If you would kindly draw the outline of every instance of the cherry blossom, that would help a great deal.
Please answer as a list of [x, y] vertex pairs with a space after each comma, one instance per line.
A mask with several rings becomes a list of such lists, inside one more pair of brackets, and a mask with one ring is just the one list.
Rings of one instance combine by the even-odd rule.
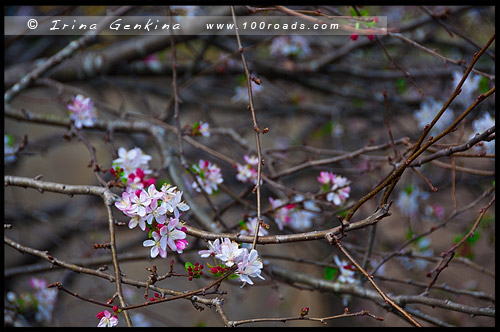
[[[254, 183], [252, 184], [257, 184], [258, 171], [256, 167], [258, 163], [258, 157], [252, 156], [244, 155], [244, 159], [246, 163], [244, 166], [238, 163], [236, 165], [238, 173], [236, 177], [239, 181], [244, 183], [249, 182]], [[261, 182], [262, 184], [262, 179]]]
[[92, 127], [97, 120], [96, 114], [93, 108], [93, 103], [90, 98], [86, 98], [81, 95], [77, 95], [76, 97], [72, 97], [72, 104], [68, 104], [67, 107], [69, 111], [70, 118], [74, 123], [75, 127], [81, 129], [83, 125], [84, 127]]
[[127, 192], [123, 192], [121, 200], [117, 202], [115, 202], [115, 207], [116, 207], [126, 215], [129, 216], [134, 216], [137, 211], [137, 206], [132, 206], [132, 199], [135, 194], [133, 193], [131, 194]]
[[182, 226], [177, 218], [170, 218], [170, 222], [161, 228], [161, 230], [165, 235], [166, 240], [168, 248], [179, 253], [182, 253], [182, 250], [188, 242], [180, 242], [178, 247], [176, 242], [183, 241], [186, 237], [186, 233], [178, 229]]
[[295, 202], [302, 201], [303, 203], [304, 209], [298, 209], [298, 208], [291, 210], [289, 224], [292, 228], [298, 231], [302, 231], [307, 229], [312, 226], [312, 220], [320, 215], [311, 211], [316, 211], [320, 212], [322, 210], [316, 206], [313, 200], [304, 201], [302, 195], [297, 195], [293, 198]]
[[[495, 119], [487, 112], [485, 112], [482, 117], [473, 121], [472, 125], [474, 132], [470, 137], [471, 140], [474, 137], [479, 133], [482, 133], [490, 128], [495, 125]], [[481, 152], [485, 151], [488, 153], [495, 153], [495, 141], [493, 140], [491, 141], [483, 141], [482, 146], [477, 143], [474, 147], [477, 151]]]
[[112, 315], [109, 311], [105, 310], [106, 311], [100, 312], [95, 316], [101, 320], [97, 326], [98, 327], [112, 327], [117, 325], [118, 323], [118, 319], [116, 315]]
[[52, 318], [52, 314], [55, 304], [57, 296], [57, 289], [53, 288], [47, 288], [47, 284], [46, 279], [30, 277], [30, 283], [31, 287], [35, 290], [34, 294], [33, 294], [36, 300], [37, 310], [35, 317], [36, 321], [40, 322], [43, 321], [50, 322]]
[[167, 231], [167, 227], [162, 227], [159, 233], [156, 231], [152, 232], [152, 236], [153, 240], [149, 239], [144, 241], [143, 244], [144, 247], [152, 247], [150, 252], [151, 258], [155, 258], [159, 253], [162, 258], [166, 258], [167, 256], [166, 248], [167, 246], [167, 236], [166, 238], [165, 234]]
[[177, 191], [174, 196], [168, 201], [166, 206], [169, 212], [173, 212], [175, 217], [175, 218], [179, 218], [180, 212], [179, 214], [179, 210], [183, 211], [187, 211], [191, 208], [184, 202], [180, 200], [182, 200], [182, 191]]
[[355, 283], [356, 281], [354, 277], [355, 272], [354, 271], [355, 267], [350, 264], [349, 264], [344, 260], [341, 261], [335, 254], [334, 258], [335, 264], [338, 266], [339, 270], [339, 274], [338, 281], [342, 283]]
[[216, 255], [216, 259], [217, 258], [224, 262], [224, 263], [227, 267], [231, 267], [236, 261], [239, 256], [243, 253], [243, 249], [239, 248], [238, 247], [238, 243], [234, 242], [227, 238], [224, 238], [223, 242], [221, 244], [221, 253]]
[[[248, 220], [243, 226], [241, 231], [239, 232], [243, 235], [247, 235], [252, 236], [255, 234], [255, 229], [258, 222], [258, 217], [253, 217], [255, 218], [248, 218]], [[265, 236], [269, 234], [269, 232], [263, 227], [259, 227], [259, 230], [258, 235], [261, 236]]]
[[152, 172], [149, 168], [149, 162], [152, 158], [151, 156], [144, 154], [142, 150], [138, 147], [134, 148], [129, 151], [122, 147], [119, 147], [118, 154], [119, 158], [113, 160], [113, 166], [118, 166], [124, 169], [124, 177], [128, 177], [129, 174], [134, 172], [139, 168], [146, 174], [151, 174]]
[[139, 216], [143, 217], [147, 214], [146, 208], [150, 203], [151, 205], [151, 200], [148, 196], [146, 192], [143, 190], [141, 190], [140, 193], [136, 191], [135, 196], [133, 193], [131, 198], [132, 204], [132, 208], [136, 208], [136, 212]]
[[196, 136], [197, 135], [201, 135], [205, 137], [210, 137], [210, 127], [208, 123], [201, 121], [197, 122], [193, 125], [193, 127], [192, 134]]
[[[327, 192], [326, 200], [331, 202], [337, 206], [342, 206], [346, 201], [350, 194], [350, 186], [348, 186], [349, 182], [347, 178], [334, 174], [330, 172], [320, 172], [320, 176], [316, 179], [324, 186], [321, 189], [322, 191]], [[329, 175], [330, 180], [332, 184], [329, 189], [329, 181], [327, 181], [327, 175]]]
[[131, 229], [135, 228], [138, 224], [142, 231], [146, 230], [146, 226], [145, 222], [146, 220], [146, 216], [145, 216], [142, 217], [136, 214], [130, 220], [128, 224], [128, 227]]
[[274, 38], [271, 45], [270, 52], [271, 56], [278, 57], [282, 57], [297, 58], [299, 59], [307, 57], [311, 52], [307, 39], [302, 36], [294, 35], [290, 36], [281, 36]]
[[151, 225], [153, 221], [153, 218], [159, 224], [164, 224], [166, 220], [167, 208], [166, 204], [162, 202], [159, 204], [157, 200], [158, 199], [152, 199], [150, 205], [146, 208], [147, 215], [146, 217], [147, 223]]
[[331, 180], [330, 174], [329, 172], [321, 171], [320, 174], [321, 175], [317, 177], [318, 182], [322, 184], [329, 184]]
[[222, 251], [220, 241], [221, 240], [217, 239], [213, 241], [214, 242], [208, 241], [208, 250], [202, 250], [198, 251], [198, 253], [201, 257], [205, 258], [211, 256], [215, 256], [222, 253]]
[[198, 164], [193, 165], [192, 168], [197, 174], [196, 178], [197, 180], [192, 183], [192, 188], [196, 189], [199, 193], [201, 190], [199, 187], [198, 182], [200, 183], [204, 191], [209, 195], [218, 190], [218, 184], [222, 183], [223, 181], [220, 168], [216, 165], [212, 164], [208, 161], [204, 160], [200, 160]]
[[337, 206], [343, 205], [349, 196], [350, 190], [351, 189], [348, 185], [349, 181], [347, 178], [340, 176], [332, 174], [331, 179], [332, 177], [332, 187], [329, 189], [334, 191], [333, 192], [329, 192], [326, 197], [327, 201], [333, 202]]
[[274, 199], [270, 197], [269, 196], [269, 201], [271, 204], [273, 210], [274, 220], [278, 226], [279, 230], [283, 230], [284, 225], [287, 225], [290, 221], [290, 211], [295, 208], [294, 204], [289, 205], [281, 206], [284, 205], [284, 201], [283, 201], [279, 199]]
[[246, 285], [246, 283], [253, 285], [253, 281], [249, 277], [258, 277], [265, 280], [261, 275], [261, 270], [264, 266], [258, 256], [258, 252], [254, 249], [252, 249], [249, 254], [246, 248], [242, 248], [241, 258], [237, 264], [238, 270], [237, 268], [237, 273], [240, 279], [243, 283], [242, 287]]

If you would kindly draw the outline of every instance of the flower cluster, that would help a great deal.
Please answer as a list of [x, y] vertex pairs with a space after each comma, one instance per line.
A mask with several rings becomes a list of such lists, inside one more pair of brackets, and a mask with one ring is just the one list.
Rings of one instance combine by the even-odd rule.
[[349, 181], [347, 178], [337, 175], [336, 175], [331, 172], [326, 172], [322, 171], [317, 179], [322, 186], [321, 190], [324, 192], [327, 192], [326, 200], [330, 202], [337, 206], [343, 206], [350, 194], [351, 189], [349, 185]]
[[252, 248], [249, 253], [248, 248], [240, 248], [237, 243], [227, 238], [222, 239], [217, 239], [212, 242], [208, 240], [208, 250], [202, 250], [198, 252], [201, 257], [205, 258], [211, 256], [220, 260], [222, 262], [214, 266], [208, 265], [212, 274], [219, 276], [228, 271], [231, 267], [236, 266], [234, 276], [239, 278], [243, 283], [242, 287], [246, 285], [247, 283], [253, 285], [253, 281], [249, 277], [258, 277], [264, 280], [264, 278], [260, 275], [263, 264], [258, 256], [258, 252]]
[[192, 282], [193, 278], [200, 279], [203, 274], [203, 264], [199, 264], [197, 261], [194, 265], [189, 262], [186, 262], [185, 267], [186, 270], [188, 274], [188, 280]]
[[282, 58], [299, 58], [299, 59], [307, 57], [311, 52], [307, 39], [302, 36], [293, 35], [291, 36], [281, 36], [273, 39], [270, 50], [270, 54], [275, 57]]
[[188, 243], [186, 239], [185, 228], [179, 219], [180, 215], [179, 211], [185, 211], [189, 210], [189, 206], [182, 200], [182, 191], [178, 191], [176, 187], [172, 187], [168, 184], [164, 184], [159, 192], [153, 183], [146, 189], [138, 190], [135, 192], [123, 192], [121, 200], [115, 203], [115, 206], [127, 216], [131, 218], [128, 225], [131, 230], [138, 225], [143, 231], [147, 230], [149, 233], [149, 238], [142, 243], [144, 247], [152, 247], [150, 254], [153, 259], [159, 254], [162, 258], [167, 258], [167, 249], [181, 253]]
[[[414, 112], [414, 118], [417, 120], [419, 129], [424, 129], [426, 125], [431, 123], [434, 118], [441, 109], [442, 107], [442, 103], [438, 103], [431, 97], [421, 101], [420, 109]], [[437, 135], [451, 125], [453, 121], [454, 115], [453, 110], [448, 108], [445, 111], [433, 127], [430, 132], [431, 135]]]
[[[313, 200], [304, 201], [304, 198], [300, 195], [296, 195], [293, 200], [293, 203], [287, 204], [283, 201], [279, 199], [274, 199], [270, 197], [269, 201], [274, 212], [272, 212], [275, 221], [279, 229], [282, 231], [285, 225], [290, 227], [298, 231], [302, 231], [311, 227], [312, 225], [312, 220], [318, 216], [314, 211], [321, 211], [315, 204]], [[302, 202], [304, 209], [300, 209], [300, 202]]]
[[93, 103], [89, 97], [87, 98], [81, 95], [77, 95], [76, 97], [72, 97], [72, 103], [67, 105], [69, 112], [70, 118], [74, 123], [75, 127], [81, 129], [83, 126], [88, 127], [92, 127], [97, 120], [97, 115], [93, 108]]
[[196, 180], [192, 184], [192, 188], [197, 190], [198, 192], [202, 192], [198, 184], [199, 182], [205, 192], [210, 195], [218, 190], [218, 184], [222, 183], [223, 181], [220, 168], [216, 165], [212, 164], [208, 161], [204, 160], [200, 160], [198, 164], [194, 164], [191, 169], [196, 175]]
[[[474, 132], [470, 137], [471, 140], [477, 133], [481, 133], [487, 130], [493, 126], [495, 126], [495, 119], [486, 111], [482, 117], [473, 121], [472, 125]], [[481, 146], [480, 144], [475, 144], [475, 149], [479, 151], [477, 152], [495, 153], [495, 141], [494, 140], [490, 141], [483, 141]]]
[[248, 155], [244, 155], [244, 159], [246, 164], [242, 165], [238, 163], [236, 165], [238, 173], [236, 177], [239, 181], [245, 183], [250, 182], [254, 184], [257, 184], [258, 171], [257, 170], [258, 161], [258, 157], [254, 156], [249, 157]]

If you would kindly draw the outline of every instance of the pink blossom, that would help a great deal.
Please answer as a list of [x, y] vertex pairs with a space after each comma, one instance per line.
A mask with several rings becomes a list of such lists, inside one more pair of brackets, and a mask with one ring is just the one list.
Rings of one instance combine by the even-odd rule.
[[110, 312], [106, 310], [102, 312], [101, 312], [96, 315], [96, 317], [100, 319], [100, 321], [97, 327], [112, 327], [117, 325], [118, 323], [118, 319], [116, 315], [112, 316]]
[[[244, 159], [246, 163], [245, 165], [240, 165], [242, 164], [237, 163], [236, 168], [237, 166], [238, 173], [236, 177], [239, 181], [244, 183], [249, 182], [254, 183], [252, 184], [257, 184], [258, 171], [256, 167], [254, 167], [258, 165], [258, 158], [255, 156], [250, 156], [244, 155]], [[262, 184], [262, 179], [261, 182]]]
[[157, 199], [152, 199], [150, 204], [146, 209], [147, 214], [146, 217], [147, 222], [151, 225], [153, 221], [154, 218], [158, 224], [164, 224], [166, 219], [167, 209], [166, 204], [162, 202], [163, 203], [159, 204], [158, 203]]
[[146, 214], [146, 208], [150, 203], [151, 205], [151, 200], [148, 196], [147, 192], [141, 189], [140, 194], [138, 194], [132, 195], [131, 200], [133, 204], [132, 203], [132, 208], [135, 208], [139, 216], [144, 217]]
[[[167, 238], [164, 236], [166, 231], [166, 227], [162, 227], [159, 234], [157, 231], [152, 232], [152, 236], [153, 240], [149, 239], [144, 241], [143, 244], [144, 247], [152, 247], [151, 250], [150, 254], [152, 258], [155, 258], [159, 253], [162, 258], [166, 258], [167, 256], [166, 248], [167, 246]], [[165, 229], [165, 231], [162, 230]]]
[[202, 250], [198, 251], [198, 253], [201, 257], [205, 258], [211, 256], [215, 256], [222, 253], [220, 241], [221, 240], [217, 239], [213, 241], [214, 242], [208, 241], [208, 250]]
[[252, 249], [249, 254], [247, 248], [243, 248], [240, 261], [236, 264], [238, 268], [237, 273], [240, 279], [243, 283], [242, 288], [247, 283], [253, 285], [253, 281], [249, 277], [258, 277], [265, 280], [260, 274], [263, 267], [262, 263], [258, 256], [258, 252], [254, 249]]
[[322, 184], [326, 184], [330, 183], [331, 179], [330, 174], [329, 172], [321, 171], [320, 174], [321, 175], [317, 177], [318, 182]]
[[223, 242], [221, 244], [221, 253], [217, 254], [216, 258], [220, 259], [227, 267], [230, 267], [237, 262], [239, 257], [243, 252], [243, 250], [239, 248], [238, 243], [232, 241], [228, 238], [224, 238]]
[[132, 206], [131, 195], [135, 196], [135, 194], [131, 194], [127, 192], [123, 192], [121, 200], [119, 202], [115, 202], [115, 207], [116, 207], [126, 215], [129, 216], [134, 216], [137, 211], [137, 206]]
[[151, 174], [152, 172], [149, 168], [149, 162], [152, 158], [151, 156], [144, 154], [142, 150], [137, 147], [128, 151], [124, 147], [119, 147], [118, 154], [119, 158], [113, 160], [113, 166], [118, 166], [124, 169], [124, 177], [128, 177], [129, 174], [134, 172], [139, 168], [146, 174]]
[[[328, 191], [326, 198], [327, 201], [333, 202], [336, 206], [340, 206], [344, 204], [350, 195], [351, 186], [348, 186], [349, 182], [347, 178], [337, 175], [336, 175], [331, 172], [320, 172], [320, 176], [317, 178], [319, 182], [326, 186], [321, 189], [324, 191]], [[331, 186], [329, 190], [327, 185], [331, 182]], [[331, 180], [326, 180], [328, 176]]]
[[[255, 231], [256, 225], [258, 221], [257, 217], [253, 217], [255, 218], [249, 218], [247, 222], [245, 223], [244, 228], [239, 232], [243, 235], [247, 235], [251, 236], [255, 234]], [[259, 227], [259, 230], [258, 235], [260, 236], [264, 236], [268, 235], [268, 231], [263, 227]]]
[[86, 98], [82, 95], [78, 95], [72, 98], [73, 103], [67, 105], [70, 115], [70, 119], [74, 121], [75, 127], [79, 128], [79, 130], [83, 126], [88, 127], [92, 127], [97, 120], [96, 114], [93, 108], [93, 103], [90, 98]]
[[344, 260], [341, 261], [337, 256], [334, 256], [334, 260], [339, 269], [340, 275], [339, 273], [338, 281], [342, 283], [355, 283], [354, 272], [354, 267], [350, 264], [349, 264]]
[[198, 175], [196, 177], [197, 181], [192, 182], [192, 188], [196, 189], [199, 193], [201, 190], [199, 187], [198, 182], [200, 183], [204, 191], [209, 195], [218, 190], [218, 184], [222, 183], [223, 181], [220, 168], [216, 165], [204, 160], [200, 160], [198, 164], [191, 167], [196, 171]]
[[138, 224], [142, 231], [146, 230], [146, 226], [145, 222], [146, 218], [145, 216], [142, 217], [138, 215], [134, 215], [130, 220], [128, 224], [128, 227], [131, 229], [135, 228]]

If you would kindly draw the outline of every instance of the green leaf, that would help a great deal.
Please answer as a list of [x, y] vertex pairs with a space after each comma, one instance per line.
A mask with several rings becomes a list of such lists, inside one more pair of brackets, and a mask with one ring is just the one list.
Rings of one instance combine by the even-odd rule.
[[246, 75], [244, 74], [242, 74], [238, 76], [237, 79], [239, 85], [244, 85], [246, 82]]
[[326, 136], [332, 133], [333, 128], [333, 124], [332, 121], [328, 121], [313, 133], [312, 136], [315, 138], [321, 138]]
[[490, 87], [489, 81], [488, 78], [484, 77], [482, 77], [479, 82], [479, 90], [481, 94], [483, 94], [489, 91]]
[[338, 271], [338, 269], [337, 268], [325, 267], [324, 272], [324, 279], [329, 281], [334, 279]]
[[405, 187], [404, 190], [408, 195], [411, 195], [414, 189], [412, 185], [409, 185]]
[[368, 16], [368, 11], [364, 9], [360, 11], [361, 16]]
[[480, 236], [480, 231], [478, 230], [476, 230], [472, 237], [468, 237], [467, 240], [471, 245], [473, 245], [479, 240]]
[[399, 94], [403, 94], [407, 91], [407, 87], [406, 80], [402, 78], [398, 78], [400, 79], [397, 79], [395, 85], [396, 83], [396, 88]]
[[358, 15], [355, 9], [354, 8], [350, 8], [351, 17], [352, 16], [357, 17]]
[[240, 227], [244, 227], [246, 223], [245, 222], [242, 218], [241, 220], [238, 221], [240, 222], [238, 222], [240, 226]]
[[408, 229], [405, 237], [407, 241], [408, 240], [412, 239], [413, 235], [415, 235], [415, 232], [410, 228], [408, 228]]
[[5, 134], [5, 135], [7, 138], [7, 143], [6, 143], [8, 147], [12, 147], [14, 143], [14, 137], [10, 134]]
[[238, 275], [233, 273], [234, 274], [232, 274], [227, 278], [230, 279], [237, 279], [239, 276]]
[[192, 263], [188, 262], [186, 262], [185, 265], [185, 270], [188, 271], [188, 269], [190, 266], [193, 270], [194, 268], [194, 267]]

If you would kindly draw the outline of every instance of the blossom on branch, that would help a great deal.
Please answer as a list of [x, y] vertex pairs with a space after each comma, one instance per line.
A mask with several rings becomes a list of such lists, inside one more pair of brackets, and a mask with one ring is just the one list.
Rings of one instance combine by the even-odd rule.
[[[485, 112], [482, 117], [473, 121], [472, 125], [474, 132], [469, 139], [474, 138], [478, 133], [482, 133], [490, 128], [495, 125], [495, 119], [487, 112]], [[483, 141], [482, 144], [483, 145], [477, 144], [474, 147], [478, 152], [495, 153], [495, 140], [490, 141]]]
[[327, 201], [332, 202], [335, 206], [340, 206], [344, 205], [350, 195], [350, 190], [349, 181], [347, 178], [337, 175], [336, 175], [331, 172], [320, 172], [320, 176], [316, 179], [323, 185], [320, 189], [324, 192], [327, 192], [326, 199]]
[[210, 195], [218, 190], [218, 184], [222, 183], [223, 181], [220, 168], [216, 165], [212, 164], [208, 161], [201, 159], [198, 164], [199, 165], [194, 164], [191, 168], [196, 175], [196, 180], [192, 184], [192, 188], [197, 190], [196, 191], [201, 193], [198, 183], [201, 183], [202, 188], [206, 193]]
[[112, 327], [117, 325], [118, 323], [118, 319], [116, 315], [111, 316], [113, 315], [108, 311], [106, 310], [102, 312], [99, 312], [96, 316], [100, 321], [97, 327]]
[[258, 170], [257, 169], [258, 161], [258, 157], [252, 156], [244, 155], [244, 159], [246, 164], [242, 165], [237, 162], [236, 168], [237, 166], [238, 173], [236, 177], [239, 181], [245, 183], [249, 182], [257, 185]]
[[73, 121], [76, 128], [81, 129], [83, 126], [88, 127], [92, 127], [97, 120], [97, 116], [93, 108], [93, 103], [89, 97], [87, 98], [81, 95], [77, 95], [76, 97], [72, 97], [72, 103], [67, 105], [69, 111], [70, 119]]
[[264, 280], [264, 278], [260, 275], [263, 265], [258, 255], [257, 250], [251, 248], [250, 253], [247, 248], [239, 248], [239, 244], [227, 238], [221, 239], [217, 239], [213, 242], [208, 242], [209, 250], [202, 250], [198, 252], [202, 258], [213, 256], [221, 261], [222, 263], [216, 266], [211, 266], [209, 265], [211, 273], [215, 276], [219, 276], [228, 271], [228, 267], [236, 266], [235, 274], [229, 277], [231, 278], [238, 277], [243, 283], [242, 287], [246, 285], [247, 283], [253, 285], [253, 281], [249, 277], [258, 277]]
[[281, 36], [274, 38], [271, 45], [270, 52], [271, 56], [282, 58], [294, 58], [301, 59], [306, 57], [311, 54], [311, 50], [308, 43], [307, 39], [302, 36], [294, 35], [289, 36]]
[[132, 149], [128, 151], [124, 148], [120, 146], [118, 153], [119, 158], [115, 159], [112, 163], [113, 167], [118, 166], [122, 168], [124, 172], [123, 176], [127, 178], [129, 174], [135, 172], [139, 168], [146, 174], [151, 174], [152, 172], [149, 167], [149, 162], [152, 158], [150, 155], [144, 154], [142, 150], [138, 147]]
[[241, 256], [237, 264], [238, 270], [237, 268], [237, 273], [240, 279], [243, 283], [242, 287], [246, 285], [246, 283], [253, 285], [253, 281], [249, 277], [258, 277], [265, 280], [261, 275], [261, 269], [263, 268], [263, 264], [261, 260], [260, 260], [258, 256], [258, 252], [253, 248], [249, 253], [247, 249], [243, 247]]
[[347, 283], [351, 284], [356, 282], [356, 281], [354, 277], [355, 271], [355, 267], [344, 260], [340, 260], [335, 254], [334, 258], [335, 264], [338, 266], [339, 270], [339, 274], [338, 281], [342, 283]]

